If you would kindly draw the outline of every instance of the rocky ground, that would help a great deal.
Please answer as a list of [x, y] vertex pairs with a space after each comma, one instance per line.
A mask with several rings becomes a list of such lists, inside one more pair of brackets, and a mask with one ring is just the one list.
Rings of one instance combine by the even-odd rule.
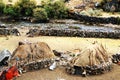
[[24, 74], [16, 80], [119, 80], [120, 78], [119, 74], [120, 76], [120, 67], [117, 65], [115, 65], [113, 70], [111, 72], [103, 74], [103, 75], [90, 76], [84, 77], [72, 75], [70, 75], [66, 73], [64, 68], [61, 67], [54, 70], [55, 71], [49, 71], [48, 69], [38, 70], [40, 71], [29, 72]]

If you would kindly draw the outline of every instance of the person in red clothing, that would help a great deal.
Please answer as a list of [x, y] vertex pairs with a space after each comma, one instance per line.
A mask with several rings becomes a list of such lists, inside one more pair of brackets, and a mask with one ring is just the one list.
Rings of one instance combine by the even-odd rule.
[[20, 75], [16, 66], [17, 65], [11, 67], [7, 70], [4, 70], [1, 75], [0, 78], [0, 80], [11, 80], [15, 77], [21, 76]]
[[15, 77], [21, 76], [20, 75], [16, 66], [13, 66], [9, 68], [6, 74], [6, 80], [11, 80]]

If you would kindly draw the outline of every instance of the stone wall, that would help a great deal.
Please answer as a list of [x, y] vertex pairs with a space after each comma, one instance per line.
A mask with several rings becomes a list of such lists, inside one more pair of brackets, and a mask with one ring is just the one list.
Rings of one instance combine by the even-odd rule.
[[87, 31], [76, 29], [66, 29], [64, 30], [60, 29], [62, 30], [56, 29], [48, 29], [44, 30], [34, 29], [30, 29], [28, 33], [26, 34], [30, 37], [37, 36], [61, 36], [76, 37], [88, 37], [103, 38], [112, 38], [119, 39], [120, 37], [120, 31], [112, 32], [103, 32], [95, 31], [97, 32], [93, 31]]
[[18, 29], [8, 28], [0, 28], [0, 35], [7, 36], [7, 35], [11, 35], [20, 36], [20, 31], [19, 33]]
[[70, 13], [70, 17], [74, 19], [79, 20], [82, 22], [92, 24], [107, 24], [111, 23], [112, 24], [116, 24], [120, 25], [120, 17], [107, 17], [109, 18], [101, 17], [94, 17], [83, 15], [82, 15], [75, 13]]

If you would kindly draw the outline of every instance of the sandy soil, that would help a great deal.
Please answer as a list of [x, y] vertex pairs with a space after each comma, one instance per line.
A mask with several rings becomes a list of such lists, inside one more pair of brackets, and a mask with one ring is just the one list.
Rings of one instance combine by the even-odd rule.
[[48, 44], [51, 48], [52, 49], [58, 50], [61, 51], [67, 51], [75, 49], [83, 49], [93, 42], [93, 41], [97, 41], [101, 43], [106, 46], [110, 53], [113, 54], [119, 52], [120, 52], [120, 39], [104, 39], [100, 38], [102, 39], [98, 38], [87, 38], [71, 37], [51, 37], [47, 36], [35, 37], [31, 38], [24, 36], [18, 36], [20, 37], [13, 36], [9, 36], [9, 38], [10, 39], [6, 40], [6, 37], [0, 37], [0, 50], [7, 49], [11, 51], [12, 53], [13, 51], [17, 46], [19, 41], [23, 41], [26, 40], [32, 42], [36, 42], [40, 41], [48, 43]]
[[[48, 44], [51, 48], [52, 49], [58, 50], [61, 51], [67, 51], [75, 49], [83, 49], [88, 46], [88, 45], [92, 43], [90, 42], [97, 41], [103, 43], [103, 45], [105, 45], [110, 53], [110, 55], [115, 53], [120, 52], [120, 39], [111, 39], [89, 38], [72, 37], [57, 37], [43, 36], [30, 38], [25, 36], [25, 33], [29, 30], [25, 29], [27, 30], [23, 29], [25, 30], [20, 30], [20, 31], [22, 34], [23, 35], [18, 37], [14, 36], [9, 36], [9, 38], [10, 39], [6, 40], [6, 37], [0, 37], [0, 51], [4, 49], [8, 49], [12, 53], [17, 46], [18, 42], [20, 41], [27, 40], [31, 42], [36, 42], [40, 41], [48, 43]], [[64, 68], [60, 67], [58, 68], [54, 71], [50, 71], [47, 69], [43, 69], [38, 71], [30, 72], [24, 74], [23, 73], [21, 77], [17, 78], [17, 80], [106, 80], [104, 79], [109, 80], [119, 80], [120, 78], [120, 67], [116, 65], [115, 65], [113, 70], [110, 72], [103, 75], [91, 76], [87, 76], [89, 77], [84, 78], [80, 76], [76, 76], [70, 75], [66, 73]]]

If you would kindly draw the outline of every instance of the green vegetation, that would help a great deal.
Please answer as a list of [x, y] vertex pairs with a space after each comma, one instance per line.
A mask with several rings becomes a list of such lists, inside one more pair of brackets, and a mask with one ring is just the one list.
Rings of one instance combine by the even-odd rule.
[[65, 6], [64, 2], [62, 1], [55, 1], [55, 2], [50, 0], [47, 2], [43, 2], [43, 7], [46, 11], [48, 15], [49, 18], [56, 18], [54, 19], [59, 18], [64, 18], [68, 17], [68, 15], [67, 10], [68, 10]]
[[37, 8], [33, 10], [33, 15], [35, 19], [40, 20], [47, 20], [48, 16], [47, 17], [47, 13], [44, 8]]
[[3, 10], [5, 6], [5, 5], [1, 0], [0, 3], [0, 14], [3, 14]]
[[33, 10], [36, 6], [36, 2], [35, 1], [27, 0], [22, 0], [18, 1], [15, 5], [15, 7], [19, 7], [20, 12], [21, 16], [32, 16], [33, 14]]
[[3, 11], [5, 15], [8, 15], [12, 17], [16, 17], [20, 15], [19, 12], [20, 8], [19, 10], [19, 7], [17, 7], [10, 5], [6, 5]]
[[69, 26], [70, 29], [80, 29], [80, 27], [76, 26]]
[[19, 0], [19, 1], [14, 4], [15, 5], [9, 4], [5, 5], [1, 0], [0, 3], [0, 14], [5, 14], [6, 16], [10, 16], [14, 19], [15, 17], [19, 18], [20, 17], [32, 17], [36, 19], [37, 20], [47, 20], [48, 18], [51, 19], [51, 18], [54, 19], [58, 19], [67, 18], [68, 16], [68, 10], [65, 6], [64, 1], [58, 0], [57, 1], [53, 0], [46, 0], [42, 1], [42, 4], [36, 5], [36, 2], [33, 0]]
[[81, 15], [94, 16], [101, 16], [102, 14], [102, 10], [96, 10], [98, 9], [92, 10], [94, 9], [90, 8], [89, 9], [81, 11], [80, 13]]

